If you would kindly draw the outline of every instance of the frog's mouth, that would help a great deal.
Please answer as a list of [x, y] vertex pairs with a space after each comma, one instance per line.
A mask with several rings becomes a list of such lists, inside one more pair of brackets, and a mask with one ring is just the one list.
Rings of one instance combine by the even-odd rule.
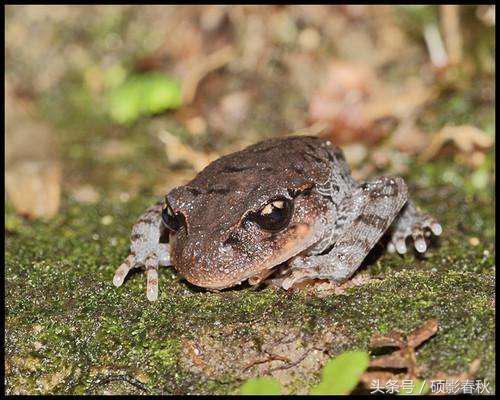
[[214, 281], [197, 282], [189, 281], [196, 285], [211, 289], [219, 290], [229, 288], [240, 284], [246, 280], [252, 285], [258, 284], [267, 278], [276, 271], [276, 267], [283, 264], [309, 248], [317, 242], [317, 230], [309, 225], [303, 224], [297, 224], [294, 228], [294, 234], [290, 236], [288, 240], [281, 242], [279, 250], [276, 250], [271, 257], [263, 263], [256, 264], [247, 269], [242, 275], [230, 280], [225, 276], [223, 281], [220, 280]]

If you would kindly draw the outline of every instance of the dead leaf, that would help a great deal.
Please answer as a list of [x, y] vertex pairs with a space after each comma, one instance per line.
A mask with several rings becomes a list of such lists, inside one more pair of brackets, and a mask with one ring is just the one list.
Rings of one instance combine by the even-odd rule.
[[313, 121], [328, 121], [330, 128], [328, 134], [334, 141], [344, 143], [355, 141], [376, 142], [390, 134], [398, 121], [401, 135], [408, 132], [408, 124], [406, 120], [413, 117], [423, 105], [433, 99], [437, 94], [436, 90], [424, 84], [423, 80], [416, 78], [410, 78], [401, 83], [395, 84], [384, 82], [378, 77], [373, 66], [363, 63], [336, 62], [331, 63], [327, 74], [326, 83], [315, 93], [311, 96], [309, 111]]
[[59, 208], [61, 187], [60, 183], [62, 174], [60, 164], [54, 161], [27, 161], [23, 162], [19, 162], [12, 166], [9, 166], [6, 172], [6, 191], [17, 212], [29, 218], [38, 218], [40, 217], [51, 218], [57, 214]]
[[200, 355], [202, 354], [202, 350], [199, 347], [194, 341], [182, 338], [183, 349], [190, 359], [196, 367], [203, 371], [207, 368], [207, 364]]
[[370, 367], [378, 367], [400, 369], [406, 369], [410, 367], [408, 359], [405, 356], [404, 352], [399, 351], [391, 354], [377, 357], [370, 361]]
[[434, 135], [429, 145], [419, 157], [419, 162], [423, 163], [435, 157], [442, 147], [449, 141], [453, 142], [457, 146], [459, 150], [465, 153], [471, 153], [475, 147], [488, 148], [493, 145], [493, 139], [486, 133], [482, 130], [471, 125], [465, 125], [455, 126], [445, 125], [438, 133]]
[[373, 278], [367, 273], [360, 273], [350, 280], [344, 283], [340, 284], [324, 279], [319, 279], [307, 280], [293, 285], [294, 288], [305, 288], [311, 293], [320, 298], [328, 296], [332, 294], [341, 295], [345, 294], [347, 289], [364, 285], [377, 279]]
[[182, 86], [182, 94], [183, 104], [189, 104], [194, 100], [197, 88], [202, 79], [211, 72], [227, 64], [235, 58], [235, 51], [231, 46], [227, 46], [207, 56], [201, 56], [191, 62], [188, 71], [183, 79]]
[[379, 333], [373, 334], [370, 343], [370, 347], [400, 347], [404, 345], [403, 336], [401, 332], [397, 331], [392, 331], [390, 335], [383, 335]]
[[211, 162], [220, 157], [218, 153], [205, 153], [197, 151], [185, 144], [176, 136], [166, 130], [162, 129], [158, 134], [159, 139], [165, 144], [165, 148], [169, 161], [173, 163], [184, 161], [192, 165], [195, 170], [200, 171]]
[[5, 94], [6, 125], [5, 123], [6, 160], [5, 185], [7, 194], [17, 212], [29, 218], [50, 218], [56, 215], [59, 209], [61, 186], [61, 167], [57, 157], [57, 142], [52, 127], [38, 118], [32, 109], [31, 101], [26, 102], [14, 96], [13, 90], [6, 90]]
[[365, 108], [365, 112], [368, 118], [373, 120], [379, 118], [390, 116], [396, 117], [401, 120], [407, 118], [416, 112], [416, 110], [435, 97], [437, 93], [434, 89], [424, 84], [420, 79], [414, 78], [409, 78], [408, 80], [397, 85], [391, 85], [378, 81], [376, 90]]
[[421, 327], [417, 328], [411, 332], [408, 336], [407, 341], [407, 345], [413, 348], [416, 348], [433, 336], [435, 335], [438, 329], [438, 322], [436, 319], [432, 319], [425, 322]]
[[448, 55], [451, 64], [458, 65], [462, 60], [462, 33], [460, 27], [460, 10], [458, 5], [440, 5], [440, 12], [441, 22]]
[[406, 369], [405, 376], [408, 379], [415, 379], [419, 377], [421, 373], [421, 367], [418, 366], [415, 352], [415, 348], [419, 346], [426, 341], [436, 333], [438, 328], [438, 323], [434, 318], [425, 322], [422, 326], [417, 328], [412, 331], [404, 339], [404, 334], [398, 330], [394, 330], [388, 334], [375, 333], [372, 337], [371, 342], [371, 347], [394, 347], [398, 348], [389, 354], [376, 357], [370, 361], [370, 367], [386, 369]]

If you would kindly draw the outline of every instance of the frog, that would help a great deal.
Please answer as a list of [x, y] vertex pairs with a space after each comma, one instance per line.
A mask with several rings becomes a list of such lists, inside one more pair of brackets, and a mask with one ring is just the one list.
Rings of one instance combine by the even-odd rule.
[[396, 176], [382, 176], [361, 183], [354, 179], [342, 150], [327, 139], [316, 136], [293, 135], [265, 140], [241, 150], [221, 157], [209, 164], [190, 181], [169, 191], [165, 198], [148, 208], [133, 225], [130, 240], [130, 254], [114, 273], [113, 284], [120, 288], [131, 269], [145, 269], [147, 300], [158, 300], [158, 270], [160, 266], [173, 266], [180, 276], [193, 285], [215, 292], [246, 283], [257, 285], [263, 282], [288, 290], [305, 281], [325, 280], [337, 286], [349, 280], [375, 245], [385, 236], [387, 251], [404, 254], [408, 251], [407, 242], [411, 242], [417, 253], [426, 253], [431, 235], [440, 236], [444, 229], [433, 216], [422, 211], [409, 197], [407, 186], [403, 178]]

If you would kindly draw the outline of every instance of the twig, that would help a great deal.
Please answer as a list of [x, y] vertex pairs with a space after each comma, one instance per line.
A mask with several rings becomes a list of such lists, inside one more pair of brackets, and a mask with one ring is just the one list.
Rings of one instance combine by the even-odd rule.
[[462, 59], [462, 38], [460, 30], [459, 11], [459, 5], [442, 5], [440, 8], [440, 13], [444, 39], [446, 44], [446, 48], [448, 52], [450, 63], [457, 65]]
[[306, 350], [302, 356], [301, 356], [295, 361], [291, 363], [270, 369], [268, 372], [270, 373], [278, 370], [282, 370], [291, 368], [299, 364], [310, 354], [313, 349], [309, 349], [307, 350]]
[[448, 63], [448, 56], [442, 41], [440, 33], [436, 24], [429, 24], [424, 27], [424, 37], [429, 53], [431, 61], [437, 68], [441, 68], [445, 67]]
[[227, 46], [211, 54], [204, 59], [200, 60], [196, 60], [193, 67], [186, 75], [182, 84], [182, 94], [183, 104], [189, 104], [194, 100], [197, 88], [202, 79], [210, 72], [223, 66], [233, 60], [235, 56], [235, 52], [231, 46]]
[[142, 383], [138, 380], [128, 375], [124, 374], [110, 374], [106, 375], [98, 376], [91, 385], [91, 387], [97, 387], [115, 381], [122, 381], [126, 382], [139, 389], [146, 393], [149, 393], [149, 389]]
[[289, 361], [291, 360], [286, 357], [278, 355], [266, 353], [269, 356], [263, 359], [259, 359], [251, 361], [248, 365], [244, 367], [242, 371], [245, 371], [249, 369], [255, 365], [261, 364], [269, 362], [276, 361], [291, 362]]

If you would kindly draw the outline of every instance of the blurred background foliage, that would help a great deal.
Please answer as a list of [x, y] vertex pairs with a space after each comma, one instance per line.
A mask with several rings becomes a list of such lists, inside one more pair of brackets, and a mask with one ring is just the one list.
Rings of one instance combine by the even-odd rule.
[[[419, 378], [459, 376], [463, 379], [488, 379], [494, 392], [494, 272], [495, 50], [495, 7], [491, 5], [449, 6], [368, 6], [6, 6], [5, 91], [6, 108], [5, 345], [6, 392], [13, 394], [54, 393], [159, 394], [263, 392], [307, 393], [320, 381], [319, 392], [347, 392], [368, 376], [351, 370], [351, 378], [336, 382], [323, 379], [333, 371], [350, 372], [326, 361], [348, 350], [369, 350], [369, 338], [378, 333], [392, 334], [394, 329], [411, 332], [426, 318], [439, 320], [439, 331], [418, 353]], [[416, 202], [438, 217], [445, 228], [438, 244], [426, 257], [380, 255], [342, 289], [321, 282], [291, 291], [243, 288], [214, 294], [186, 284], [172, 269], [165, 268], [160, 275], [161, 298], [152, 305], [146, 300], [142, 276], [134, 276], [120, 291], [112, 287], [112, 273], [128, 252], [130, 227], [144, 209], [218, 157], [263, 139], [293, 134], [318, 134], [341, 146], [357, 180], [384, 174], [404, 175]], [[415, 350], [405, 342], [386, 357], [404, 364]], [[370, 363], [381, 362], [372, 349]], [[265, 382], [252, 378], [268, 375]]]
[[[6, 8], [6, 90], [7, 194], [18, 212], [29, 217], [53, 217], [59, 210], [61, 193], [81, 202], [97, 202], [102, 195], [124, 199], [144, 190], [160, 197], [173, 187], [184, 182], [214, 158], [265, 138], [295, 133], [320, 134], [343, 146], [357, 179], [382, 172], [406, 174], [415, 160], [429, 164], [443, 159], [453, 161], [435, 171], [449, 184], [464, 186], [471, 195], [482, 192], [492, 180], [494, 124], [494, 6], [10, 6]], [[40, 186], [47, 189], [38, 196]]]

